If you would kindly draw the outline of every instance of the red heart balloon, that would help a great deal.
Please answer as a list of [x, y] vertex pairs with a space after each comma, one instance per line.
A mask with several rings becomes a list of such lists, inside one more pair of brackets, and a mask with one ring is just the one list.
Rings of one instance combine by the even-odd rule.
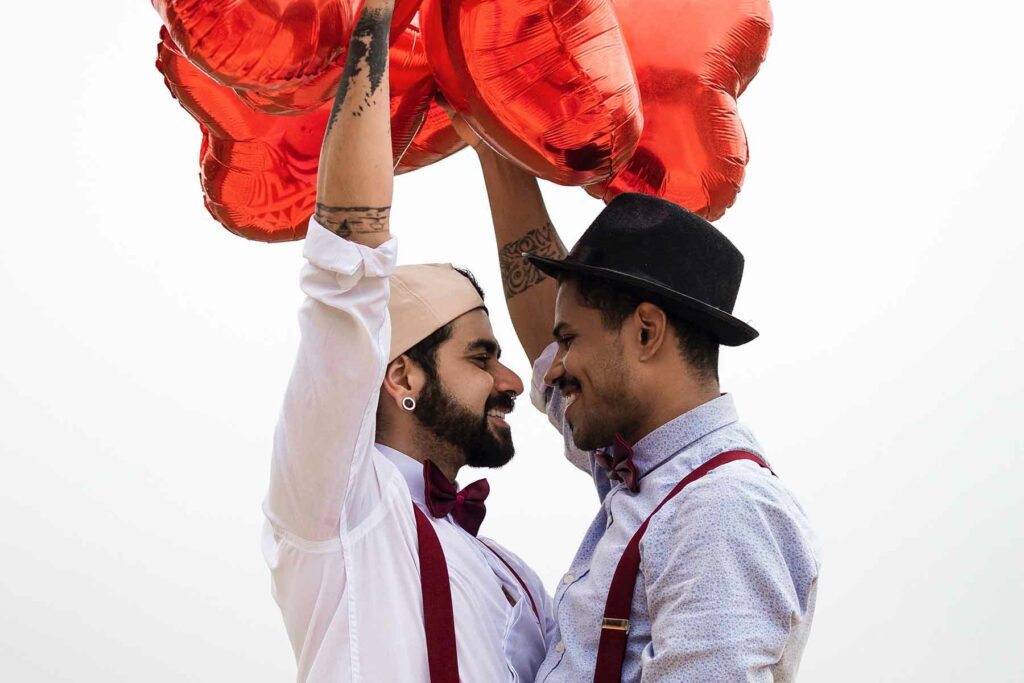
[[[318, 161], [331, 101], [306, 114], [282, 116], [251, 110], [233, 90], [215, 82], [188, 61], [172, 41], [166, 29], [162, 29], [157, 64], [173, 97], [199, 122], [204, 135], [200, 153], [201, 179], [207, 209], [226, 229], [249, 239], [271, 242], [299, 239], [305, 235], [307, 221], [314, 207]], [[398, 160], [420, 129], [436, 88], [428, 69], [417, 29], [410, 27], [391, 49], [391, 100], [393, 157]]]
[[334, 63], [345, 49], [348, 36], [354, 24], [356, 0], [250, 0], [246, 3], [235, 0], [152, 0], [174, 42], [192, 63], [224, 85], [262, 90], [293, 86], [320, 74]]
[[396, 174], [402, 174], [434, 163], [462, 149], [466, 144], [452, 126], [448, 115], [436, 102], [432, 102], [420, 128], [401, 158], [395, 170]]
[[392, 123], [392, 144], [393, 158], [398, 162], [403, 156], [421, 127], [436, 92], [436, 84], [430, 71], [419, 29], [411, 24], [392, 46], [389, 55], [389, 84], [391, 92], [390, 110]]
[[488, 144], [538, 176], [566, 185], [588, 184], [610, 177], [631, 155], [642, 128], [642, 117], [633, 69], [609, 0], [425, 0], [420, 12], [429, 61], [442, 94]]
[[207, 210], [227, 229], [249, 239], [271, 242], [298, 239], [305, 235], [306, 223], [313, 210], [320, 145], [330, 111], [330, 104], [308, 114], [293, 116], [275, 116], [253, 111], [236, 96], [234, 91], [215, 82], [184, 58], [165, 30], [161, 29], [157, 66], [164, 75], [167, 86], [181, 104], [201, 124], [203, 139], [200, 155], [200, 178]]
[[[270, 113], [313, 110], [332, 98], [341, 75], [349, 36], [361, 8], [360, 0], [203, 0], [152, 0], [180, 51], [194, 64], [221, 84], [235, 88], [254, 106]], [[392, 23], [392, 43], [399, 39], [417, 11], [420, 0], [397, 0]]]
[[[741, 186], [748, 157], [747, 139], [737, 111], [736, 100], [757, 72], [767, 50], [773, 20], [768, 0], [614, 0], [614, 6], [631, 52], [644, 109], [644, 130], [631, 160], [608, 182], [587, 187], [588, 192], [607, 201], [622, 192], [637, 192], [664, 197], [714, 221], [732, 205]], [[669, 16], [676, 31], [666, 30], [666, 20]]]

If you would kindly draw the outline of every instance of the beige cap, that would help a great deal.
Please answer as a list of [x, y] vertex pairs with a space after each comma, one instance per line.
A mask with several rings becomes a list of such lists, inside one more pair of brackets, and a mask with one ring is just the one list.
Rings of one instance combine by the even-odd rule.
[[466, 312], [486, 306], [469, 279], [457, 271], [449, 264], [418, 264], [397, 267], [390, 277], [390, 298], [389, 307], [392, 329], [389, 363], [437, 330]]

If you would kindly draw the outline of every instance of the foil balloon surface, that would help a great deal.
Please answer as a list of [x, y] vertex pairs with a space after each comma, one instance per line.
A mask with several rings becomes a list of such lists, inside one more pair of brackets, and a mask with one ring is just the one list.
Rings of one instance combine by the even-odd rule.
[[200, 152], [200, 177], [206, 209], [228, 230], [249, 239], [271, 242], [299, 239], [305, 234], [307, 220], [313, 211], [320, 146], [330, 111], [330, 103], [308, 114], [292, 116], [274, 116], [254, 111], [238, 98], [232, 89], [216, 83], [186, 59], [162, 28], [157, 63], [170, 91], [200, 124], [203, 134]]
[[395, 173], [407, 173], [431, 164], [459, 152], [466, 144], [452, 126], [452, 121], [436, 101], [431, 103], [419, 131], [394, 169]]
[[487, 143], [534, 174], [562, 185], [585, 185], [609, 178], [631, 155], [644, 125], [634, 73], [610, 0], [425, 0], [419, 12], [430, 63], [440, 90], [451, 105]]
[[260, 0], [245, 2], [234, 0], [152, 0], [174, 42], [191, 62], [223, 85], [248, 89], [263, 90], [292, 87], [316, 76], [332, 67], [346, 47], [346, 39], [354, 25], [356, 0]]
[[434, 163], [462, 149], [466, 144], [452, 126], [448, 114], [436, 102], [432, 102], [426, 113], [420, 128], [402, 156], [395, 170], [396, 174], [402, 174]]
[[[357, 0], [200, 0], [152, 0], [179, 51], [217, 82], [234, 88], [253, 106], [269, 113], [310, 111], [332, 99], [342, 72], [348, 39], [363, 3]], [[393, 43], [400, 38], [418, 10], [419, 0], [397, 0], [390, 34]]]
[[[166, 29], [162, 29], [157, 64], [170, 91], [199, 123], [203, 134], [200, 155], [200, 177], [207, 210], [227, 229], [249, 239], [271, 242], [299, 239], [305, 235], [307, 221], [314, 208], [317, 171], [321, 146], [332, 104], [331, 100], [302, 115], [274, 115], [252, 109], [235, 91], [214, 81], [187, 60], [171, 39]], [[417, 136], [431, 109], [435, 87], [416, 28], [409, 26], [391, 49], [391, 101], [393, 157], [397, 162]], [[440, 159], [459, 148], [453, 145], [445, 147], [437, 140], [449, 140], [453, 132], [446, 120], [432, 122], [428, 137], [421, 139], [420, 146], [435, 140], [435, 146], [418, 149], [403, 162], [403, 170], [411, 170]]]
[[748, 156], [747, 139], [738, 114], [736, 99], [755, 75], [766, 54], [773, 19], [768, 0], [612, 0], [630, 50], [643, 103], [645, 128], [631, 160], [608, 182], [587, 187], [588, 192], [607, 201], [623, 191], [640, 192], [667, 198], [709, 219], [719, 218], [733, 203], [742, 183]]

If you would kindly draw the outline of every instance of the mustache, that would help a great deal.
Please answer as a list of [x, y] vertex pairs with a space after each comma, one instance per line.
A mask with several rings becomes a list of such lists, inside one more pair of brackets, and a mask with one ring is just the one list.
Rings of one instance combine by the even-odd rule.
[[500, 393], [489, 397], [484, 408], [485, 413], [493, 409], [502, 409], [505, 413], [510, 413], [514, 410], [515, 398], [514, 394], [508, 393]]
[[563, 375], [555, 382], [556, 388], [564, 395], [571, 390], [575, 390], [580, 393], [582, 389], [578, 380], [571, 376]]

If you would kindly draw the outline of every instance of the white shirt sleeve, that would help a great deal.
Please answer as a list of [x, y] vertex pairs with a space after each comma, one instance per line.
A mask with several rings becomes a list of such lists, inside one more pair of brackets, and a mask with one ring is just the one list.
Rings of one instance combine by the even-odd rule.
[[[308, 262], [301, 272], [301, 287], [307, 296], [299, 311], [301, 340], [275, 434], [269, 492], [263, 511], [278, 532], [313, 542], [334, 540], [339, 536], [343, 511], [355, 490], [376, 485], [371, 452], [374, 443], [376, 408], [390, 345], [390, 322], [388, 318], [388, 277], [395, 268], [396, 246], [394, 238], [374, 250], [336, 236], [311, 219], [303, 251]], [[360, 501], [369, 502], [365, 496], [356, 496]]]

